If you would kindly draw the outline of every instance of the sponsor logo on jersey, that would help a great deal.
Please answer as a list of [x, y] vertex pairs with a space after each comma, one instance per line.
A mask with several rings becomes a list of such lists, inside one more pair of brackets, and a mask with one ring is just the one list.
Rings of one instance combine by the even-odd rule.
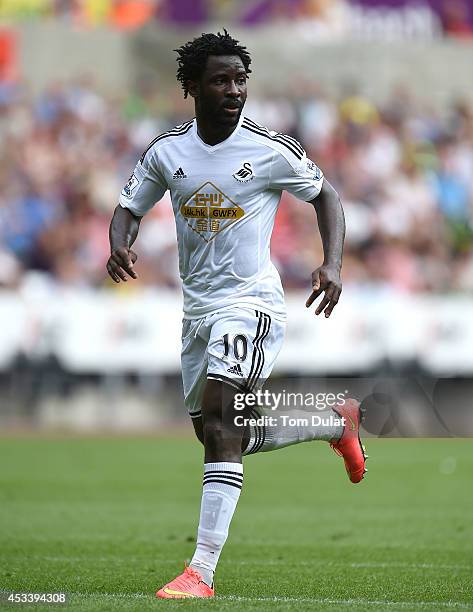
[[241, 377], [243, 377], [243, 373], [240, 364], [237, 364], [227, 369], [227, 372], [233, 374], [235, 374]]
[[175, 172], [173, 175], [173, 180], [183, 179], [187, 178], [187, 176], [183, 170], [182, 167], [179, 167]]
[[254, 177], [253, 169], [250, 162], [244, 162], [241, 168], [235, 172], [232, 176], [238, 181], [244, 183], [251, 181]]
[[304, 176], [308, 174], [312, 180], [317, 181], [321, 179], [323, 175], [319, 167], [310, 159], [306, 159], [306, 162], [302, 164], [299, 168], [294, 168], [296, 174]]
[[308, 159], [307, 162], [307, 171], [313, 174], [313, 178], [316, 180], [320, 180], [322, 176], [322, 172], [320, 169], [312, 160]]
[[131, 197], [133, 192], [139, 184], [139, 182], [137, 178], [133, 173], [130, 177], [128, 181], [122, 190], [122, 195], [123, 195], [129, 198]]
[[225, 229], [244, 216], [245, 212], [241, 207], [211, 182], [206, 182], [193, 193], [186, 202], [181, 205], [180, 211], [190, 227], [201, 236], [202, 239], [209, 243], [217, 233]]

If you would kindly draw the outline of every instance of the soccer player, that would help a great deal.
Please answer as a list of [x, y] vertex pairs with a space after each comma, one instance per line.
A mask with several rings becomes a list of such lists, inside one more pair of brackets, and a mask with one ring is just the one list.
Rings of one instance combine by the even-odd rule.
[[[182, 373], [185, 403], [205, 453], [203, 488], [196, 549], [188, 568], [156, 593], [161, 598], [213, 597], [214, 593], [214, 574], [243, 485], [242, 455], [267, 451], [316, 438], [328, 441], [343, 458], [351, 482], [360, 482], [365, 471], [365, 457], [359, 436], [360, 412], [358, 403], [351, 399], [327, 412], [335, 424], [300, 427], [236, 426], [231, 398], [236, 392], [256, 390], [269, 375], [283, 342], [286, 314], [280, 277], [270, 260], [270, 236], [283, 189], [315, 207], [325, 260], [312, 274], [312, 292], [305, 305], [309, 307], [323, 294], [315, 313], [330, 316], [341, 294], [340, 274], [345, 227], [343, 210], [337, 193], [294, 138], [268, 130], [241, 114], [247, 97], [247, 84], [251, 60], [247, 50], [225, 32], [203, 35], [179, 48], [177, 77], [185, 93], [195, 100], [195, 118], [156, 137], [142, 155], [119, 198], [110, 227], [111, 254], [106, 267], [114, 282], [138, 278], [134, 265], [138, 257], [132, 249], [142, 218], [170, 189], [175, 217], [184, 303], [182, 339]], [[256, 417], [261, 413], [253, 407], [249, 414]]]

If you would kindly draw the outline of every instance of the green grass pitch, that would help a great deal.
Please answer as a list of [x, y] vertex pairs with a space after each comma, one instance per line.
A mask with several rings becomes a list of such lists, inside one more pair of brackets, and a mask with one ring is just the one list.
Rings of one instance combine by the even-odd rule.
[[[193, 551], [201, 491], [202, 453], [199, 443], [183, 437], [155, 439], [0, 439], [0, 590], [20, 592], [67, 592], [70, 598], [67, 608], [78, 610], [148, 610], [181, 609], [204, 610], [420, 610], [473, 609], [473, 440], [367, 440], [369, 473], [363, 484], [350, 484], [341, 461], [325, 443], [310, 443], [245, 459], [245, 484], [216, 577], [217, 598], [211, 601], [158, 601], [153, 593], [179, 572]], [[2, 609], [13, 610], [21, 606], [3, 603]], [[28, 609], [46, 609], [43, 604]]]

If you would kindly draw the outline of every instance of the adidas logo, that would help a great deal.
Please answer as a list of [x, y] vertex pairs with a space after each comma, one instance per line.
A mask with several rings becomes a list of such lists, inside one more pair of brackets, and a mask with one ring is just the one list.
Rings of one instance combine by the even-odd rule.
[[248, 182], [254, 178], [253, 170], [250, 162], [244, 162], [241, 168], [236, 172], [232, 176], [237, 180], [244, 183]]
[[173, 176], [173, 180], [187, 178], [187, 176], [184, 172], [181, 166], [175, 172]]
[[243, 373], [240, 364], [237, 364], [227, 369], [227, 372], [233, 374], [235, 374], [241, 377], [243, 377]]

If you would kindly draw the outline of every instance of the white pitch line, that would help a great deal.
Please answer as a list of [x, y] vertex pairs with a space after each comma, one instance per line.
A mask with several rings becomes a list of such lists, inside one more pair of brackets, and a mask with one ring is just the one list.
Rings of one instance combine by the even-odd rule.
[[[320, 598], [300, 597], [248, 597], [227, 595], [229, 596], [216, 596], [215, 601], [256, 602], [279, 603], [320, 604], [324, 604], [344, 606], [351, 606], [355, 605], [364, 606], [394, 606], [405, 608], [413, 609], [413, 607], [429, 607], [459, 609], [473, 609], [472, 605], [461, 602], [448, 602], [435, 600], [431, 601], [401, 601], [383, 600], [353, 599]], [[93, 592], [86, 593], [72, 592], [67, 592], [67, 597], [72, 596], [80, 598], [89, 597], [101, 597], [115, 599], [140, 599], [153, 597], [151, 593], [115, 593]]]
[[[147, 557], [128, 557], [118, 558], [112, 555], [111, 557], [98, 557], [92, 554], [87, 554], [82, 556], [57, 556], [29, 555], [27, 559], [61, 563], [68, 562], [74, 562], [72, 563], [95, 561], [93, 562], [114, 563], [125, 564], [130, 565], [130, 562], [145, 564], [147, 565], [156, 563], [160, 565], [166, 564], [175, 566], [180, 564], [173, 560], [166, 560], [156, 561]], [[26, 555], [8, 555], [9, 560], [14, 558], [19, 559], [24, 559]]]
[[228, 562], [231, 565], [252, 565], [263, 566], [267, 565], [274, 566], [314, 566], [319, 565], [327, 567], [342, 567], [365, 568], [383, 568], [428, 569], [437, 570], [441, 569], [450, 570], [473, 570], [473, 566], [469, 565], [453, 564], [432, 564], [418, 563], [396, 562], [359, 562], [327, 561], [321, 560], [307, 561], [305, 560], [294, 562], [282, 560], [274, 560], [256, 561], [246, 560], [248, 561]]
[[[415, 569], [465, 571], [473, 571], [473, 565], [453, 564], [439, 564], [396, 562], [358, 562], [326, 561], [322, 559], [312, 561], [302, 560], [295, 562], [280, 560], [268, 560], [260, 561], [254, 560], [236, 561], [232, 562], [228, 561], [222, 563], [222, 565], [227, 566], [237, 565], [242, 566], [291, 566], [312, 567], [316, 566], [331, 567], [342, 567], [382, 569]], [[148, 557], [128, 557], [122, 560], [114, 557], [97, 557], [93, 554], [81, 556], [53, 556], [33, 555], [28, 558], [52, 562], [75, 562], [75, 563], [92, 559], [99, 562], [114, 563], [128, 563], [132, 562], [149, 564], [154, 562], [158, 565], [176, 565], [176, 561], [172, 560], [166, 560], [150, 561]]]
[[66, 592], [66, 596], [69, 597], [71, 596], [79, 598], [92, 597], [100, 597], [112, 599], [147, 599], [151, 597], [155, 597], [154, 593], [121, 593], [91, 592], [87, 593], [73, 592]]
[[349, 567], [370, 568], [403, 568], [426, 569], [430, 569], [435, 570], [439, 569], [454, 570], [469, 570], [473, 569], [472, 566], [467, 565], [447, 564], [438, 564], [416, 563], [401, 563], [403, 562], [395, 563], [375, 563], [367, 562], [365, 563], [349, 563]]
[[355, 605], [366, 606], [394, 606], [410, 608], [414, 606], [423, 607], [434, 606], [440, 608], [473, 609], [471, 605], [460, 602], [424, 601], [402, 601], [354, 599], [309, 598], [301, 597], [302, 598], [290, 597], [250, 597], [228, 596], [217, 596], [216, 600], [223, 600], [247, 602], [272, 602], [303, 603], [326, 604], [349, 606]]

